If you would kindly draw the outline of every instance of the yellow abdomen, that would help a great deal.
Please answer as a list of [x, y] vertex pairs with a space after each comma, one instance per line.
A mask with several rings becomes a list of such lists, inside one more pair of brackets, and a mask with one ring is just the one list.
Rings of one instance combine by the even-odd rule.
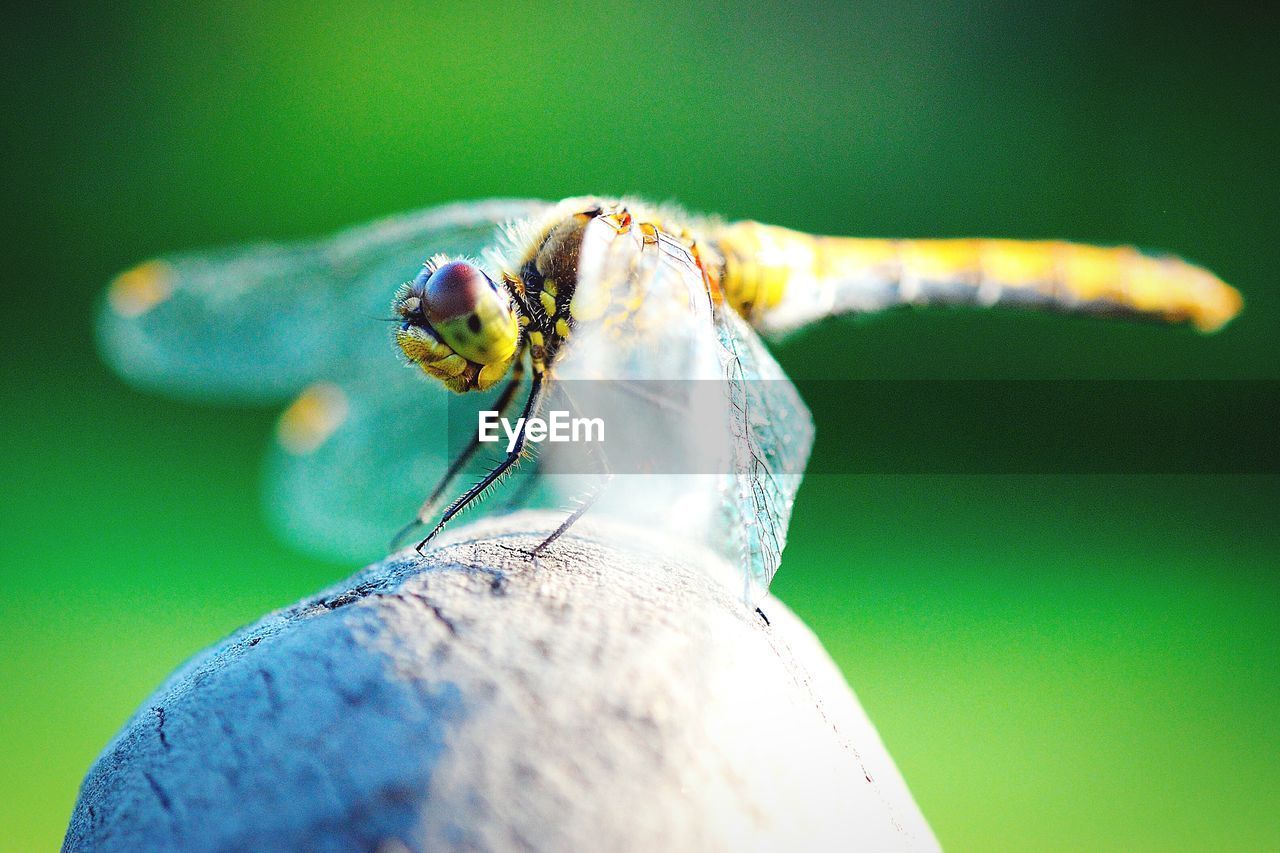
[[1105, 248], [1059, 241], [1023, 241], [988, 239], [899, 240], [822, 237], [753, 222], [737, 222], [714, 230], [712, 240], [723, 258], [720, 285], [726, 299], [742, 316], [765, 331], [785, 331], [833, 314], [869, 312], [899, 305], [962, 304], [983, 306], [1002, 305], [1089, 314], [1144, 316], [1170, 322], [1190, 322], [1203, 332], [1216, 331], [1238, 313], [1243, 303], [1240, 293], [1207, 270], [1172, 256], [1149, 255], [1127, 246]]

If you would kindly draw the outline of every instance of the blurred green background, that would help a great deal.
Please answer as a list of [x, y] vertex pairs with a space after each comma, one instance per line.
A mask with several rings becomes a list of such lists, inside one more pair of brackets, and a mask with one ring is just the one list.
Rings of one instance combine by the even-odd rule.
[[[458, 198], [630, 192], [815, 231], [861, 234], [1054, 236], [1172, 248], [1208, 265], [1246, 293], [1246, 314], [1216, 338], [1151, 326], [1011, 315], [932, 314], [828, 325], [778, 347], [780, 361], [798, 377], [1279, 377], [1280, 78], [1273, 67], [1275, 20], [1169, 7], [1151, 14], [1100, 3], [861, 4], [858, 8], [752, 5], [324, 3], [165, 5], [127, 2], [6, 11], [3, 30], [5, 246], [0, 375], [3, 583], [0, 616], [0, 848], [45, 850], [59, 844], [81, 777], [117, 727], [175, 665], [241, 624], [342, 577], [356, 567], [300, 558], [272, 540], [257, 504], [259, 464], [275, 412], [205, 408], [159, 400], [127, 389], [95, 359], [90, 323], [104, 284], [118, 269], [160, 251], [258, 238], [311, 235], [390, 212]], [[829, 476], [805, 482], [776, 592], [816, 629], [858, 692], [942, 842], [955, 849], [1273, 849], [1280, 845], [1280, 529], [1275, 476]]]

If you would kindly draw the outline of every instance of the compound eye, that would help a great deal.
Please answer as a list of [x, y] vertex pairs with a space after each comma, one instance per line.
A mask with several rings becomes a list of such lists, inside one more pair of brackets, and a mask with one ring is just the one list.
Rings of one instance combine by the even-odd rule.
[[505, 360], [513, 354], [517, 339], [517, 326], [507, 298], [480, 268], [465, 261], [453, 261], [442, 264], [432, 272], [423, 284], [421, 298], [427, 320], [454, 351], [473, 362], [489, 364]]
[[435, 325], [449, 323], [474, 314], [483, 299], [492, 294], [489, 279], [481, 269], [465, 261], [453, 261], [441, 265], [432, 272], [424, 285], [422, 299], [428, 321]]

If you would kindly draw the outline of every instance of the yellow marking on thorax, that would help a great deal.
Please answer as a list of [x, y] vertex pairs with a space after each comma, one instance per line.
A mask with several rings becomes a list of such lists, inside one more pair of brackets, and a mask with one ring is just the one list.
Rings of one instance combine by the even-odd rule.
[[554, 316], [556, 312], [556, 301], [554, 295], [544, 290], [540, 294], [540, 304], [547, 316]]
[[338, 386], [328, 382], [320, 382], [307, 387], [282, 414], [277, 424], [276, 436], [283, 449], [294, 455], [304, 455], [315, 451], [345, 422], [349, 413], [349, 405], [346, 396]]
[[110, 285], [107, 296], [110, 307], [120, 316], [134, 318], [141, 316], [168, 299], [172, 294], [176, 272], [170, 264], [159, 260], [152, 260], [139, 265], [119, 275]]

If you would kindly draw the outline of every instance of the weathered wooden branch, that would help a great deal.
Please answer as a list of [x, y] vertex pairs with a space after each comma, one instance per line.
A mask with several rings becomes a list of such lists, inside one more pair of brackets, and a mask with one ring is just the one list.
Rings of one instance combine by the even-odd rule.
[[814, 636], [778, 600], [766, 599], [759, 614], [709, 578], [703, 554], [642, 555], [603, 526], [584, 520], [534, 564], [524, 555], [559, 518], [530, 513], [462, 529], [450, 545], [422, 560], [410, 551], [366, 568], [349, 581], [250, 625], [183, 665], [138, 711], [89, 770], [63, 846], [69, 850], [217, 849], [222, 850], [828, 850], [932, 848], [937, 844], [871, 724]]

